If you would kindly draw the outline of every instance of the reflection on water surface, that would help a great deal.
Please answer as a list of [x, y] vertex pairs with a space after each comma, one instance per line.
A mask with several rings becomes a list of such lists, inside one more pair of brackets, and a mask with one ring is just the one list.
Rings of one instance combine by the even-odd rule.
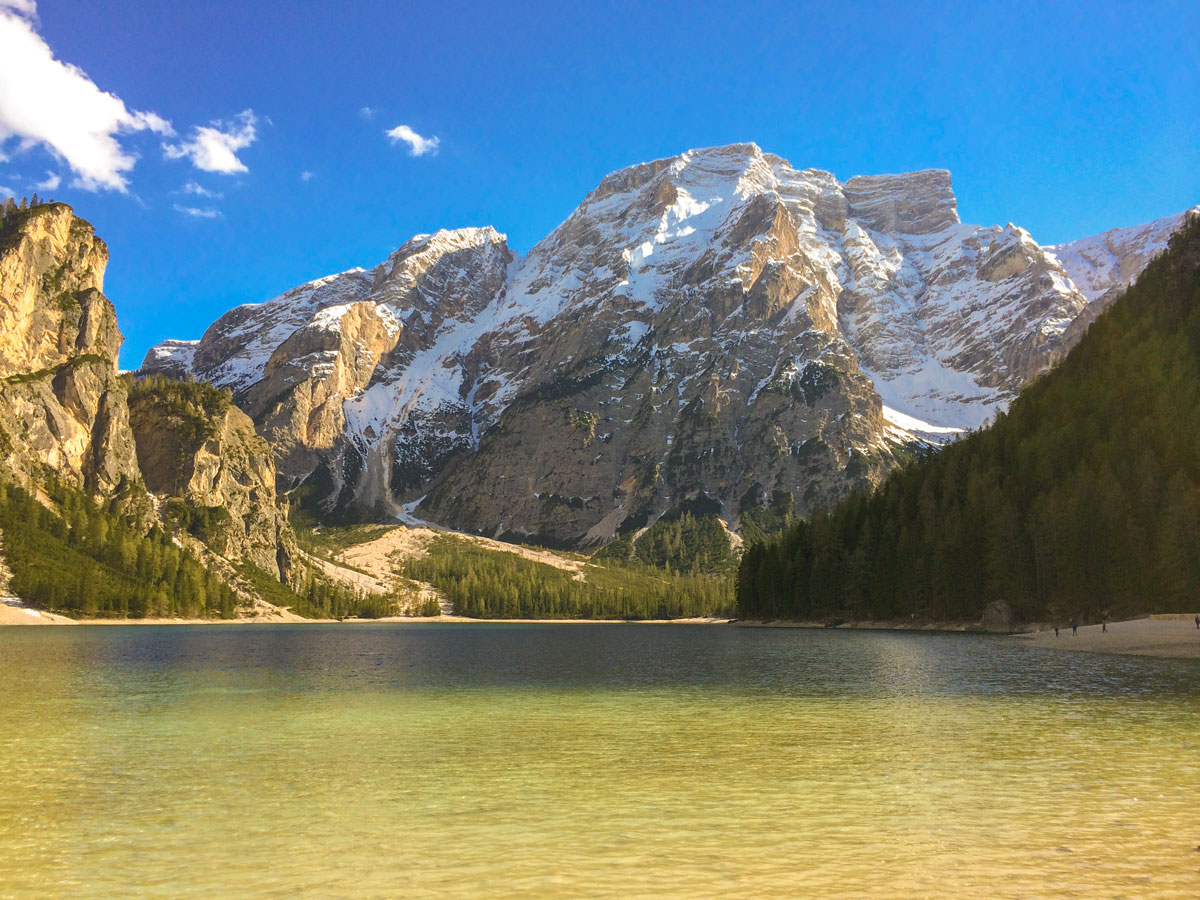
[[255, 626], [0, 629], [4, 693], [0, 711], [0, 896], [405, 897], [437, 896], [918, 897], [1198, 897], [1200, 882], [1200, 666], [1195, 662], [1045, 653], [997, 637], [660, 626], [469, 625]]

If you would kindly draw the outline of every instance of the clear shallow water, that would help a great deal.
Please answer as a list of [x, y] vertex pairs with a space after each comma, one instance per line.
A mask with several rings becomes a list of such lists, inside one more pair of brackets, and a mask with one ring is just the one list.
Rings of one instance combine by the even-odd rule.
[[460, 625], [0, 628], [0, 897], [373, 897], [496, 896], [1200, 898], [1200, 666], [1195, 662], [1043, 652], [994, 637], [657, 625]]

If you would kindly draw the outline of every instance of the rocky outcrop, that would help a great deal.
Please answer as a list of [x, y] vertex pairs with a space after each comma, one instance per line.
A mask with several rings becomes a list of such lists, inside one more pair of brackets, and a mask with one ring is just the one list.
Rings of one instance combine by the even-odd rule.
[[[334, 484], [334, 493], [352, 495], [364, 506], [392, 507], [392, 475], [422, 483], [436, 464], [427, 463], [471, 445], [457, 437], [446, 446], [371, 432], [369, 424], [348, 441], [344, 402], [378, 382], [413, 373], [415, 392], [443, 389], [438, 381], [455, 380], [464, 361], [447, 360], [438, 340], [457, 325], [474, 320], [503, 289], [513, 257], [502, 235], [490, 228], [445, 231], [414, 237], [371, 272], [358, 269], [308, 283], [264, 304], [239, 307], [214, 322], [199, 343], [168, 342], [151, 349], [141, 371], [173, 373], [184, 371], [231, 390], [275, 449], [282, 485], [295, 486], [321, 467]], [[461, 378], [443, 394], [452, 408], [431, 411], [412, 410], [410, 422], [471, 434], [469, 407], [458, 397]], [[387, 449], [374, 455], [375, 467], [363, 465], [369, 451], [379, 442]]]
[[415, 238], [380, 266], [321, 279], [258, 306], [242, 306], [216, 321], [195, 348], [158, 347], [146, 359], [147, 370], [171, 365], [230, 389], [276, 447], [285, 487], [302, 483], [329, 505], [354, 506], [362, 513], [407, 513], [468, 530], [575, 546], [600, 543], [676, 510], [717, 513], [736, 530], [743, 514], [762, 504], [808, 513], [852, 487], [875, 482], [915, 446], [979, 426], [1064, 353], [1078, 335], [1070, 328], [1090, 306], [1056, 256], [1015, 225], [984, 227], [960, 223], [949, 173], [940, 170], [839, 180], [826, 171], [800, 170], [748, 143], [641, 164], [607, 176], [564, 223], [518, 261], [493, 229], [466, 229]]
[[130, 391], [130, 416], [140, 470], [149, 490], [159, 499], [162, 514], [202, 540], [212, 551], [232, 561], [248, 561], [287, 580], [295, 548], [285, 509], [276, 497], [276, 474], [269, 444], [256, 433], [252, 420], [232, 403], [230, 396], [208, 385], [168, 380], [162, 376], [142, 380]]
[[6, 474], [26, 486], [60, 479], [105, 501], [116, 496], [149, 527], [155, 521], [154, 506], [168, 523], [188, 529], [215, 553], [236, 562], [245, 559], [286, 579], [294, 549], [285, 506], [276, 496], [272, 448], [256, 433], [251, 419], [213, 387], [159, 379], [132, 387], [116, 370], [121, 341], [113, 306], [102, 293], [108, 251], [89, 225], [64, 204], [49, 204], [6, 214], [0, 227], [0, 449]]
[[0, 231], [0, 436], [6, 467], [13, 476], [26, 481], [34, 471], [50, 471], [74, 485], [105, 496], [139, 480], [126, 403], [126, 389], [117, 372], [117, 356], [122, 339], [112, 304], [101, 294], [108, 250], [87, 222], [77, 218], [65, 204], [49, 204], [7, 215]]

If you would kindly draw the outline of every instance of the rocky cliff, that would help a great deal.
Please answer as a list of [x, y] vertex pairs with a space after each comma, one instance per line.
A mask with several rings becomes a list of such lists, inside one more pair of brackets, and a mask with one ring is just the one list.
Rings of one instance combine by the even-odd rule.
[[353, 507], [365, 514], [411, 514], [468, 530], [575, 546], [593, 545], [679, 510], [718, 514], [735, 529], [748, 512], [768, 505], [807, 513], [856, 485], [876, 481], [912, 448], [982, 424], [1072, 345], [1090, 301], [1056, 255], [1015, 225], [984, 227], [960, 223], [949, 173], [937, 171], [838, 180], [827, 172], [799, 169], [750, 143], [695, 151], [622, 170], [606, 177], [569, 218], [521, 259], [488, 227], [415, 237], [379, 266], [320, 279], [263, 304], [238, 307], [215, 322], [198, 343], [170, 342], [150, 351], [146, 370], [185, 372], [229, 389], [275, 446], [285, 488], [302, 484], [328, 507]]
[[109, 494], [139, 480], [133, 441], [129, 430], [126, 389], [117, 372], [117, 356], [122, 339], [112, 305], [101, 292], [109, 251], [87, 222], [77, 218], [65, 204], [50, 204], [7, 215], [0, 231], [0, 440], [4, 445], [4, 467], [22, 481], [37, 471], [51, 471], [74, 485], [99, 494]]
[[233, 562], [248, 561], [287, 582], [295, 547], [285, 507], [276, 497], [276, 473], [269, 444], [256, 433], [252, 420], [233, 404], [228, 394], [208, 385], [169, 380], [160, 376], [137, 381], [130, 392], [130, 420], [136, 444], [137, 462], [148, 489], [161, 500], [160, 511], [164, 517], [198, 537], [215, 553]]
[[202, 539], [212, 551], [235, 562], [245, 560], [286, 578], [293, 549], [286, 510], [275, 494], [276, 473], [270, 446], [256, 433], [250, 418], [214, 388], [155, 379], [135, 386], [118, 374], [116, 361], [122, 340], [113, 306], [101, 291], [109, 251], [90, 226], [64, 204], [57, 203], [6, 213], [0, 226], [0, 448], [6, 475], [27, 486], [58, 479], [104, 500], [120, 496], [149, 528], [156, 506], [169, 524], [186, 528]]

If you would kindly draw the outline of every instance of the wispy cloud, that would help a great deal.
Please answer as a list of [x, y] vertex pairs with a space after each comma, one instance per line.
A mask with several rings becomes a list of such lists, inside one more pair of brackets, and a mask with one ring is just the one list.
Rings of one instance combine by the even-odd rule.
[[174, 145], [163, 144], [164, 154], [170, 159], [188, 158], [195, 167], [203, 171], [225, 174], [243, 173], [249, 170], [236, 154], [256, 141], [257, 136], [256, 125], [258, 121], [252, 109], [247, 109], [229, 121], [215, 120], [207, 126], [199, 126], [193, 129], [192, 139]]
[[181, 194], [216, 199], [221, 199], [224, 194], [209, 189], [193, 181], [186, 183], [180, 190]]
[[363, 106], [359, 111], [359, 115], [364, 119], [369, 120], [374, 119], [378, 111], [370, 106]]
[[0, 0], [0, 10], [11, 10], [27, 18], [34, 19], [37, 13], [36, 4], [36, 0]]
[[124, 192], [128, 184], [127, 173], [135, 166], [136, 155], [122, 147], [117, 135], [144, 130], [167, 136], [175, 134], [169, 122], [153, 112], [132, 111], [115, 95], [102, 91], [81, 68], [59, 60], [35, 29], [36, 0], [0, 0], [0, 159], [5, 159], [4, 149], [11, 139], [17, 139], [17, 152], [41, 145], [67, 164], [75, 174], [74, 185], [87, 190], [109, 189]]
[[427, 138], [420, 135], [409, 126], [401, 124], [385, 132], [388, 138], [394, 143], [404, 143], [408, 145], [410, 155], [417, 157], [429, 154], [435, 154], [439, 146], [440, 140], [437, 136]]
[[62, 181], [61, 176], [56, 173], [48, 171], [45, 179], [35, 185], [36, 189], [41, 190], [56, 190], [60, 185]]
[[300, 173], [300, 179], [305, 182], [311, 181], [315, 174], [315, 173], [311, 171], [305, 170]]
[[221, 217], [221, 212], [217, 209], [210, 207], [190, 207], [179, 204], [174, 205], [175, 210], [181, 213], [194, 218], [211, 219], [215, 219]]

